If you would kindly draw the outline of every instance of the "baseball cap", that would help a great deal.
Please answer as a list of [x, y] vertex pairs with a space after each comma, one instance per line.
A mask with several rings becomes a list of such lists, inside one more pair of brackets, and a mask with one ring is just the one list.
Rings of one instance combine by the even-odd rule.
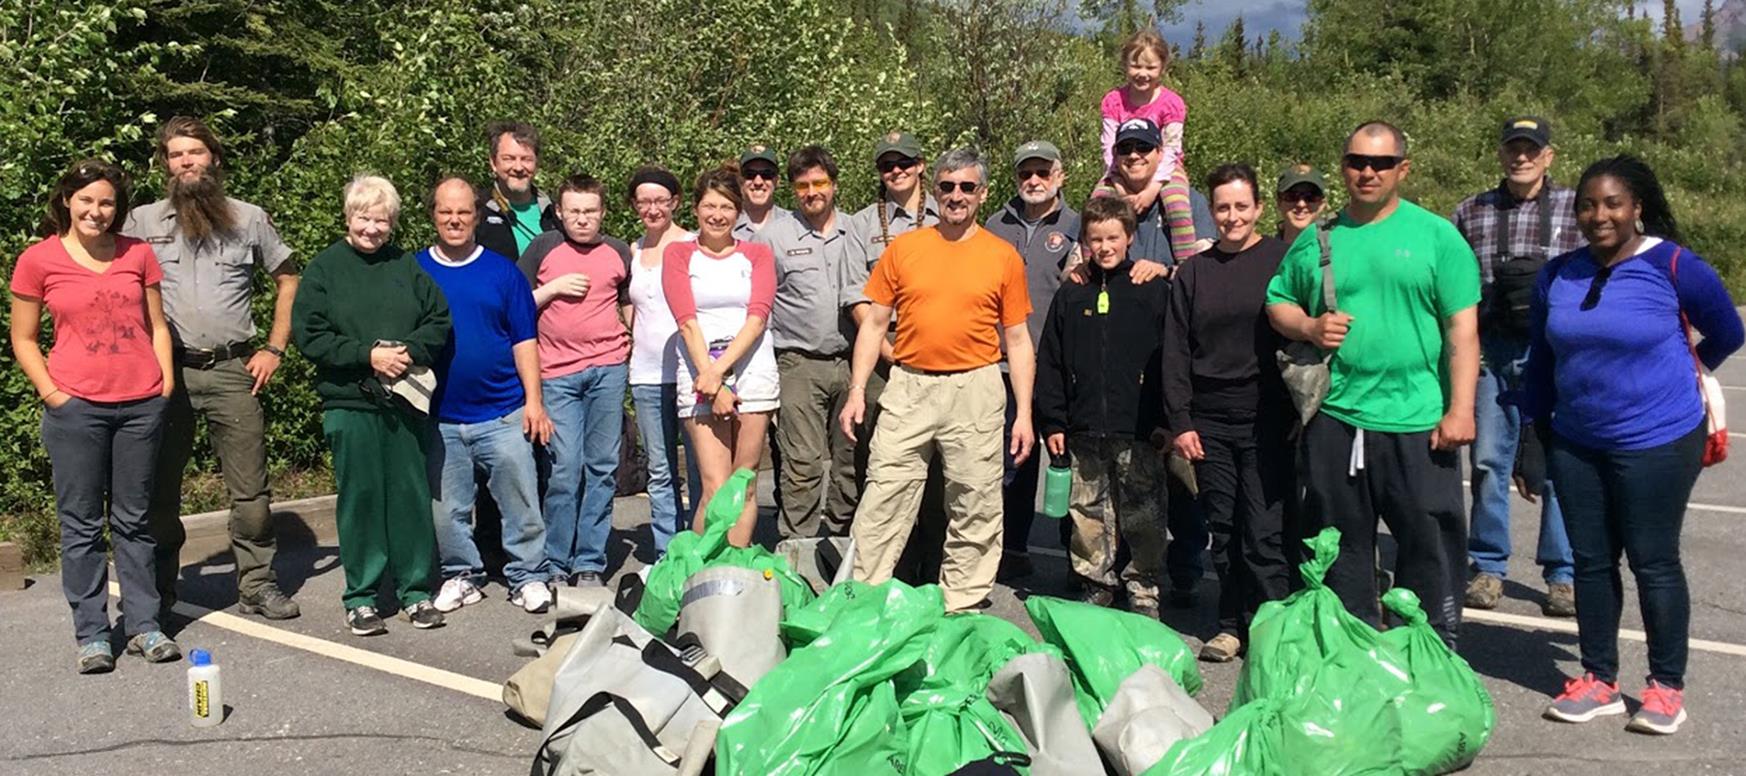
[[1500, 145], [1519, 139], [1526, 139], [1541, 147], [1551, 145], [1551, 128], [1549, 122], [1538, 116], [1525, 115], [1511, 118], [1504, 123], [1500, 135]]
[[881, 137], [873, 150], [873, 159], [876, 161], [887, 153], [897, 153], [909, 158], [920, 158], [922, 152], [919, 144], [910, 132], [892, 131]]
[[1162, 145], [1160, 128], [1151, 120], [1140, 118], [1135, 118], [1122, 123], [1119, 127], [1114, 142], [1118, 145], [1126, 141], [1137, 141], [1157, 147]]
[[1325, 179], [1321, 172], [1312, 166], [1305, 164], [1296, 164], [1288, 167], [1279, 174], [1276, 186], [1276, 195], [1281, 194], [1298, 185], [1307, 183], [1313, 186], [1318, 190], [1325, 193], [1326, 189]]
[[766, 161], [780, 168], [781, 165], [774, 150], [764, 144], [754, 144], [745, 149], [739, 159], [739, 165], [742, 169], [751, 161], [759, 160]]
[[1030, 159], [1039, 158], [1053, 162], [1061, 162], [1061, 156], [1058, 148], [1053, 144], [1046, 141], [1034, 140], [1020, 145], [1015, 153], [1014, 162], [1015, 167]]

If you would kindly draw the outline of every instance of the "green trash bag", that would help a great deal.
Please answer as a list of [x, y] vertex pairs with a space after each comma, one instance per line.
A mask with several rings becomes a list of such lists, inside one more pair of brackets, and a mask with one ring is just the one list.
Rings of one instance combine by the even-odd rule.
[[903, 719], [909, 732], [908, 763], [914, 774], [946, 774], [966, 764], [1002, 752], [1026, 753], [1024, 738], [984, 696], [991, 677], [1012, 658], [1029, 652], [1047, 649], [1010, 622], [986, 615], [967, 614], [943, 618], [934, 629], [917, 663], [894, 678]]
[[752, 569], [778, 579], [785, 613], [800, 608], [813, 601], [814, 593], [804, 579], [792, 571], [784, 559], [757, 545], [741, 548], [730, 546], [726, 534], [739, 519], [756, 473], [743, 468], [736, 471], [707, 504], [704, 534], [683, 530], [673, 537], [664, 556], [649, 569], [642, 598], [632, 619], [657, 637], [669, 632], [677, 622], [684, 585], [693, 574], [705, 568], [724, 565]]
[[1192, 696], [1203, 686], [1194, 654], [1180, 636], [1164, 624], [1149, 617], [1090, 604], [1032, 595], [1024, 605], [1045, 643], [1059, 648], [1071, 673], [1080, 712], [1088, 726], [1094, 726], [1122, 682], [1146, 663], [1158, 666]]
[[1371, 654], [1382, 667], [1403, 678], [1407, 675], [1399, 657], [1381, 643], [1379, 632], [1347, 610], [1336, 593], [1324, 585], [1324, 577], [1339, 555], [1340, 531], [1328, 527], [1306, 543], [1313, 555], [1299, 566], [1305, 587], [1280, 601], [1264, 603], [1251, 622], [1248, 651], [1228, 711], [1233, 711], [1260, 697], [1287, 698], [1296, 693], [1298, 684], [1309, 676], [1329, 656], [1348, 649]]
[[1411, 679], [1411, 689], [1399, 699], [1403, 728], [1408, 731], [1403, 743], [1403, 762], [1412, 773], [1445, 773], [1463, 768], [1471, 763], [1488, 741], [1497, 720], [1491, 697], [1465, 659], [1449, 649], [1429, 624], [1416, 594], [1406, 588], [1394, 588], [1384, 595], [1381, 602], [1407, 624], [1384, 632], [1380, 637], [1401, 655]]
[[1401, 762], [1402, 719], [1396, 700], [1404, 685], [1399, 678], [1378, 669], [1364, 652], [1344, 649], [1331, 655], [1302, 679], [1294, 696], [1258, 698], [1236, 709], [1202, 736], [1177, 743], [1145, 776], [1282, 776], [1286, 774], [1315, 774], [1322, 776], [1407, 773]]
[[900, 713], [894, 677], [912, 667], [927, 650], [933, 632], [944, 617], [943, 599], [937, 587], [913, 588], [894, 580], [875, 587], [853, 580], [831, 588], [813, 604], [785, 618], [784, 633], [801, 635], [805, 642], [755, 684], [724, 721], [716, 741], [717, 773], [723, 776], [795, 776], [838, 773], [856, 776], [912, 773], [907, 760], [909, 733]]

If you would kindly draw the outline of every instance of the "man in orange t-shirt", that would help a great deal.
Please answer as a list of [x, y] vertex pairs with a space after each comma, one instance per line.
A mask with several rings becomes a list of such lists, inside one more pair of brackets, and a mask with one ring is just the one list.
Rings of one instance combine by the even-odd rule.
[[1001, 334], [1005, 335], [1011, 384], [1019, 415], [1012, 432], [1011, 453], [1020, 463], [1031, 454], [1035, 438], [1030, 419], [1035, 355], [1026, 321], [1031, 309], [1022, 258], [1011, 245], [977, 225], [976, 214], [986, 197], [987, 164], [973, 151], [960, 149], [941, 156], [933, 173], [941, 220], [936, 226], [909, 232], [891, 241], [864, 286], [869, 312], [862, 320], [854, 346], [850, 389], [839, 421], [852, 439], [866, 411], [864, 393], [895, 311], [897, 322], [894, 369], [880, 400], [882, 416], [871, 441], [867, 480], [852, 526], [854, 579], [876, 584], [891, 577], [916, 519], [927, 470], [936, 449], [942, 458], [949, 516], [940, 580], [948, 612], [986, 608], [1001, 555], [1003, 505], [1001, 491], [1006, 392], [999, 367]]

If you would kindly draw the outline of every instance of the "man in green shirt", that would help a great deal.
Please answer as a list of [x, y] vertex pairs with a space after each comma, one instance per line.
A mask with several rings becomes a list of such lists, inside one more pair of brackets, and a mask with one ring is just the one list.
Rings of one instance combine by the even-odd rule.
[[1481, 296], [1477, 264], [1469, 245], [1450, 222], [1400, 197], [1397, 189], [1410, 172], [1405, 134], [1386, 122], [1368, 122], [1348, 138], [1341, 169], [1351, 202], [1328, 226], [1335, 283], [1335, 312], [1323, 309], [1319, 240], [1313, 228], [1299, 236], [1268, 287], [1268, 315], [1280, 334], [1330, 351], [1331, 388], [1320, 410], [1302, 430], [1305, 494], [1302, 513], [1305, 534], [1330, 526], [1341, 530], [1340, 556], [1325, 579], [1350, 610], [1375, 625], [1379, 620], [1374, 564], [1378, 517], [1387, 524], [1398, 545], [1395, 581], [1418, 594], [1435, 629], [1453, 647], [1459, 623], [1465, 579], [1466, 526], [1457, 451], [1475, 438], [1474, 403], [1479, 363], [1476, 306]]
[[543, 232], [557, 229], [559, 224], [550, 199], [541, 193], [533, 183], [539, 166], [540, 140], [537, 129], [523, 122], [491, 122], [486, 132], [493, 183], [480, 192], [478, 206], [481, 219], [475, 230], [475, 241], [491, 251], [517, 261], [533, 239]]

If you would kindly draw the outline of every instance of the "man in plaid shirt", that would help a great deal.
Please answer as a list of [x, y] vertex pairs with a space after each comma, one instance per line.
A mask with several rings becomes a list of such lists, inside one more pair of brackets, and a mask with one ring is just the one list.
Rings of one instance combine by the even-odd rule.
[[[1575, 191], [1554, 185], [1547, 173], [1555, 158], [1549, 123], [1540, 117], [1522, 116], [1504, 122], [1498, 154], [1505, 176], [1496, 187], [1470, 197], [1456, 207], [1452, 220], [1478, 257], [1481, 274], [1480, 332], [1482, 361], [1476, 400], [1476, 438], [1472, 449], [1472, 503], [1469, 557], [1473, 575], [1465, 594], [1466, 607], [1494, 609], [1501, 598], [1510, 552], [1510, 487], [1522, 428], [1517, 408], [1498, 405], [1498, 395], [1518, 388], [1528, 346], [1526, 306], [1539, 267], [1552, 257], [1579, 248], [1584, 242], [1575, 219]], [[1573, 559], [1552, 484], [1548, 482], [1543, 493], [1534, 493], [1517, 482], [1525, 500], [1542, 504], [1541, 523], [1536, 557], [1549, 591], [1541, 609], [1547, 616], [1574, 617]]]

